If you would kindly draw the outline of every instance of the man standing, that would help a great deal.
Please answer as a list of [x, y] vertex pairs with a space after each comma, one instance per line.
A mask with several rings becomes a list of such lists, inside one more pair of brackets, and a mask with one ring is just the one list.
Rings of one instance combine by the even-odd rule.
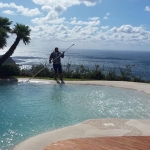
[[61, 58], [64, 58], [64, 52], [62, 53], [59, 52], [58, 47], [55, 47], [55, 49], [50, 55], [49, 59], [49, 63], [52, 63], [53, 62], [54, 76], [54, 80], [58, 81], [57, 80], [58, 72], [59, 74], [60, 79], [63, 83], [62, 74], [62, 69], [61, 62]]

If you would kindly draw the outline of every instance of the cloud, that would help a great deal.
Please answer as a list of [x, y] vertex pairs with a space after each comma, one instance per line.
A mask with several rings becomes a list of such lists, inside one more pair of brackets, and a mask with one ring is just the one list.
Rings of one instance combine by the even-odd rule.
[[[97, 2], [101, 2], [101, 0], [72, 0], [74, 1], [68, 0], [54, 0], [56, 1], [52, 0], [33, 0], [33, 1], [35, 4], [42, 5], [41, 9], [44, 11], [48, 12], [48, 13], [45, 17], [37, 18], [32, 19], [31, 22], [37, 24], [46, 24], [44, 23], [50, 24], [54, 24], [52, 23], [57, 24], [61, 23], [66, 19], [64, 18], [58, 18], [59, 15], [63, 13], [63, 12], [67, 10], [67, 8], [72, 6], [75, 5], [79, 5], [83, 3], [84, 4], [87, 6], [92, 6], [96, 4]], [[87, 22], [78, 21], [77, 23], [74, 19], [71, 24], [73, 25], [78, 24], [83, 24], [81, 25], [88, 24], [93, 24], [93, 26], [96, 22], [96, 24], [100, 24], [100, 21], [97, 21], [97, 22], [93, 20], [94, 21], [89, 22], [85, 23]]]
[[104, 30], [108, 30], [109, 28], [109, 26], [102, 26], [101, 29]]
[[65, 20], [64, 16], [63, 18], [58, 18], [58, 16], [55, 12], [52, 12], [48, 13], [49, 14], [45, 17], [39, 18], [35, 18], [31, 20], [32, 23], [40, 25], [47, 24], [62, 24]]
[[63, 13], [66, 9], [67, 8], [60, 5], [54, 6], [49, 6], [43, 5], [41, 9], [44, 11], [48, 12], [48, 13], [45, 17], [37, 18], [32, 19], [31, 22], [37, 24], [57, 24], [64, 23], [62, 22], [66, 19], [64, 18], [58, 18], [59, 15]]
[[109, 17], [110, 13], [106, 13], [105, 17], [102, 19], [108, 20], [108, 15]]
[[145, 11], [150, 11], [150, 6], [146, 6], [145, 9]]
[[52, 11], [53, 8], [54, 7], [45, 5], [41, 7], [42, 10], [47, 12]]
[[100, 24], [100, 20], [99, 17], [95, 17], [87, 19], [90, 21], [85, 22], [87, 21], [81, 21], [80, 19], [78, 22], [76, 17], [74, 17], [73, 19], [72, 17], [70, 24], [75, 25], [85, 25], [92, 26], [96, 26]]
[[62, 40], [66, 41], [75, 40], [80, 40], [78, 39], [84, 40], [91, 39], [98, 31], [99, 30], [98, 27], [86, 25], [83, 27], [79, 25], [74, 26], [70, 27], [72, 26], [69, 27], [62, 24], [54, 24], [50, 26], [51, 25], [45, 24], [41, 24], [43, 25], [38, 25], [34, 27], [31, 27], [32, 31], [32, 38], [45, 39], [54, 40]]
[[142, 26], [138, 27], [133, 27], [130, 25], [122, 25], [121, 27], [117, 28], [116, 27], [112, 28], [112, 31], [122, 33], [127, 33], [125, 34], [130, 33], [128, 34], [133, 33], [139, 33], [145, 30], [143, 28]]
[[94, 6], [97, 2], [101, 2], [101, 0], [79, 0], [80, 2], [85, 4], [87, 6]]
[[56, 1], [52, 0], [33, 0], [34, 3], [40, 5], [55, 6], [59, 5], [58, 4], [64, 7], [70, 7], [74, 5], [86, 4], [84, 5], [88, 6], [93, 6], [97, 3], [102, 1], [100, 0], [71, 0], [73, 1], [69, 0], [54, 0]]
[[16, 15], [14, 11], [8, 10], [3, 11], [2, 13], [10, 15]]
[[150, 32], [145, 30], [144, 29], [142, 26], [136, 27], [134, 27], [130, 25], [122, 25], [121, 27], [117, 28], [118, 27], [114, 27], [110, 29], [109, 29], [105, 35], [107, 37], [106, 39], [112, 40], [124, 43], [148, 43], [148, 42], [150, 39]]
[[17, 10], [19, 11], [17, 12], [22, 12], [22, 15], [31, 17], [34, 16], [42, 14], [39, 10], [38, 8], [28, 10], [30, 9], [26, 8], [21, 8]]
[[22, 5], [18, 6], [14, 3], [9, 3], [11, 4], [5, 3], [0, 2], [0, 8], [13, 8], [17, 9], [16, 13], [19, 12], [21, 13], [21, 15], [32, 17], [38, 15], [42, 14], [39, 10], [38, 8], [31, 9], [27, 8], [24, 8]]
[[63, 13], [67, 8], [60, 5], [58, 5], [54, 7], [54, 10], [59, 14]]
[[134, 27], [130, 25], [123, 25], [119, 27], [108, 28], [110, 27], [108, 26], [103, 26], [99, 27], [99, 24], [98, 24], [94, 22], [99, 21], [99, 18], [95, 17], [93, 18], [89, 18], [88, 21], [82, 22], [84, 21], [78, 21], [77, 18], [72, 18], [70, 22], [67, 23], [69, 24], [73, 24], [73, 26], [69, 26], [64, 24], [51, 24], [53, 25], [44, 24], [38, 25], [34, 27], [31, 27], [32, 31], [32, 38], [45, 39], [50, 40], [54, 40], [59, 41], [59, 40], [68, 42], [72, 40], [77, 41], [82, 41], [93, 42], [98, 44], [100, 42], [109, 42], [114, 43], [118, 42], [123, 44], [126, 43], [126, 44], [131, 43], [129, 44], [138, 43], [136, 44], [143, 43], [149, 43], [150, 37], [150, 32], [145, 30], [142, 26]]
[[88, 18], [88, 21], [83, 21], [79, 20], [78, 21], [76, 17], [72, 18], [71, 19], [70, 23], [69, 21], [65, 21], [67, 20], [63, 17], [64, 18], [58, 18], [58, 13], [54, 11], [52, 11], [48, 13], [47, 16], [40, 18], [36, 18], [31, 20], [32, 23], [40, 25], [45, 24], [63, 24], [67, 23], [68, 24], [75, 25], [88, 26], [86, 25], [91, 26], [96, 26], [100, 25], [100, 21], [99, 17], [96, 17]]
[[95, 21], [100, 20], [99, 17], [90, 17], [89, 20], [91, 20]]
[[[87, 6], [92, 6], [99, 2], [101, 2], [101, 0], [72, 0], [74, 1], [66, 0], [37, 0], [33, 0], [34, 3], [40, 5], [42, 5], [41, 10], [47, 12], [47, 15], [43, 17], [40, 17], [32, 19], [31, 22], [35, 24], [41, 24], [39, 25], [46, 24], [58, 24], [65, 23], [62, 21], [65, 21], [65, 18], [59, 18], [59, 15], [63, 13], [63, 12], [67, 10], [67, 8], [72, 6], [75, 5], [85, 4]], [[92, 20], [89, 18], [90, 21], [86, 22], [82, 21], [72, 20], [73, 21], [68, 24], [77, 25], [90, 25], [95, 26], [100, 24], [100, 20], [96, 18], [99, 18], [97, 17], [93, 17]]]

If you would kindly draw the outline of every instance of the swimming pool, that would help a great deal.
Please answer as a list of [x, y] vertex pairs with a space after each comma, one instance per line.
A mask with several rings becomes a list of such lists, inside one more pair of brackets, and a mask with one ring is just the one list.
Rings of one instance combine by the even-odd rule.
[[28, 138], [35, 135], [62, 127], [78, 123], [88, 119], [107, 118], [140, 119], [150, 119], [150, 95], [134, 90], [104, 86], [86, 85], [68, 85], [62, 84], [58, 85], [54, 84], [30, 83], [8, 83], [6, 84], [1, 84], [0, 87], [0, 150], [12, 149], [15, 145]]

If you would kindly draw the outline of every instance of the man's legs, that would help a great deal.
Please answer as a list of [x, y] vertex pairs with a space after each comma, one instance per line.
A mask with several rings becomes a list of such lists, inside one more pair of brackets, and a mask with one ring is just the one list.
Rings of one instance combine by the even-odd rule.
[[62, 71], [62, 67], [61, 64], [58, 64], [58, 69], [60, 80], [63, 81], [62, 77], [63, 77]]
[[62, 73], [59, 73], [60, 79], [62, 81], [63, 81], [63, 77]]
[[57, 80], [57, 73], [54, 73], [54, 79]]
[[53, 64], [54, 74], [54, 80], [57, 80], [57, 64]]
[[62, 68], [61, 64], [53, 64], [54, 72], [54, 79], [57, 80], [57, 74], [58, 76], [57, 71], [59, 74], [60, 80], [63, 81], [62, 76], [63, 78], [62, 70]]

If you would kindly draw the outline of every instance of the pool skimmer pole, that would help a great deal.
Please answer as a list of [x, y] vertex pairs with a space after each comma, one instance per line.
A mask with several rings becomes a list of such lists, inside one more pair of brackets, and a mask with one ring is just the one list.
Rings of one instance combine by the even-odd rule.
[[[46, 67], [46, 65], [34, 75], [25, 82], [28, 82], [38, 74]], [[64, 51], [64, 53], [68, 50], [73, 46], [75, 45], [73, 43], [71, 46]], [[50, 64], [62, 55], [61, 53], [60, 55], [53, 60], [52, 61]]]

